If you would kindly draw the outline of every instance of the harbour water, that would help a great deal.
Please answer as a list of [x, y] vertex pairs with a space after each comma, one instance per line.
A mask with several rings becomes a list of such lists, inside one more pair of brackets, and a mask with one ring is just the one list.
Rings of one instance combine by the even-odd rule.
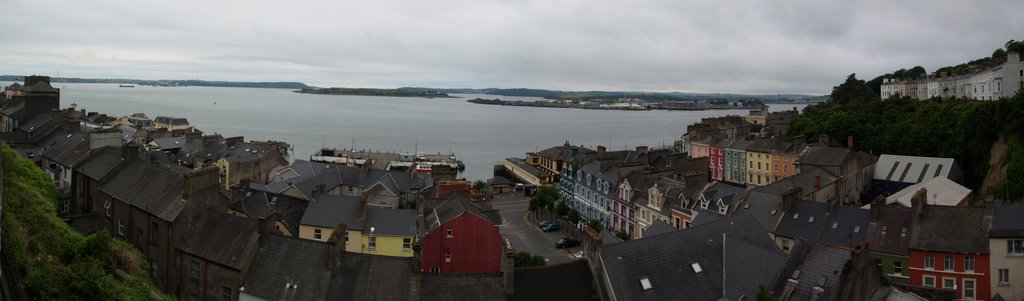
[[[472, 104], [465, 101], [474, 98], [500, 98], [504, 100], [528, 100], [536, 98], [483, 95], [455, 95], [461, 98], [415, 98], [300, 94], [284, 89], [197, 87], [146, 87], [122, 88], [115, 84], [73, 84], [53, 83], [62, 93], [61, 107], [66, 107], [73, 102], [81, 109], [119, 116], [141, 112], [150, 116], [184, 116], [195, 126], [207, 133], [219, 133], [225, 136], [243, 136], [247, 139], [286, 141], [294, 147], [291, 159], [306, 159], [321, 147], [331, 147], [430, 153], [455, 153], [467, 166], [462, 175], [470, 180], [491, 178], [493, 166], [508, 157], [522, 157], [526, 153], [569, 142], [590, 147], [605, 145], [610, 149], [633, 148], [641, 144], [653, 147], [670, 146], [685, 130], [686, 126], [704, 117], [747, 114], [744, 110], [720, 111], [620, 111], [497, 106]], [[772, 105], [772, 111], [804, 108], [803, 104]]]

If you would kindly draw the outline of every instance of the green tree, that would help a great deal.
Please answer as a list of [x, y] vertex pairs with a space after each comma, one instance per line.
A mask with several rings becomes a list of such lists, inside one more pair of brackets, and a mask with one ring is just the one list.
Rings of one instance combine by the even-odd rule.
[[535, 255], [530, 253], [524, 252], [516, 252], [514, 259], [514, 267], [519, 268], [523, 267], [542, 266], [546, 264], [546, 260], [543, 256]]
[[1004, 45], [1007, 51], [1010, 51], [1020, 53], [1024, 53], [1024, 41], [1016, 41], [1012, 39], [1011, 39]]
[[857, 79], [855, 74], [850, 74], [844, 83], [833, 88], [831, 95], [831, 100], [839, 104], [854, 103], [865, 103], [878, 98], [878, 97], [865, 82], [865, 81]]
[[1000, 48], [998, 49], [997, 49], [992, 53], [991, 58], [995, 59], [996, 58], [1006, 57], [1007, 56], [1007, 52], [1004, 49]]
[[574, 225], [578, 224], [580, 222], [581, 218], [581, 217], [578, 211], [574, 209], [571, 209], [571, 210], [567, 216], [567, 219]]
[[595, 231], [599, 233], [603, 231], [603, 225], [597, 220], [591, 220], [588, 222], [588, 226]]
[[630, 240], [630, 235], [626, 232], [624, 230], [620, 230], [615, 233], [615, 235], [616, 237], [624, 241], [626, 240]]
[[568, 215], [570, 211], [570, 207], [564, 201], [562, 202], [558, 202], [558, 204], [556, 207], [556, 213], [557, 213], [559, 217], [564, 217]]
[[757, 301], [776, 301], [776, 299], [770, 296], [765, 290], [764, 284], [760, 284], [758, 288], [757, 297]]
[[473, 184], [473, 188], [477, 190], [480, 193], [484, 193], [486, 192], [488, 188], [488, 184], [485, 182], [481, 180], [476, 180]]

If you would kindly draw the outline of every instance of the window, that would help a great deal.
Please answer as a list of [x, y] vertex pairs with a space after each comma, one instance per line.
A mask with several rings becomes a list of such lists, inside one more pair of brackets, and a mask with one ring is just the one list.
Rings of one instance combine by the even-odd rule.
[[67, 214], [69, 211], [70, 200], [65, 200], [62, 202], [61, 213]]
[[925, 275], [924, 277], [923, 275], [923, 286], [928, 287], [936, 287], [935, 282], [936, 280], [934, 276], [929, 276]]
[[707, 209], [709, 204], [709, 201], [706, 199], [702, 199], [701, 204], [701, 208], [703, 209]]
[[452, 238], [453, 236], [453, 230], [450, 226], [449, 228], [448, 226], [446, 236], [448, 238]]
[[956, 284], [955, 286], [956, 279], [954, 278], [945, 278], [944, 276], [943, 281], [943, 288], [954, 289], [956, 289]]
[[375, 250], [376, 248], [376, 237], [371, 236], [368, 240], [368, 249], [371, 250]]
[[403, 238], [403, 251], [407, 251], [411, 250], [412, 239], [410, 238]]
[[719, 207], [719, 213], [725, 215], [727, 211], [727, 206], [721, 205]]
[[976, 296], [976, 281], [973, 279], [963, 279], [963, 299], [969, 300], [973, 300]]
[[232, 289], [226, 286], [222, 286], [221, 289], [222, 300], [225, 301], [231, 301], [232, 299]]
[[903, 270], [902, 263], [901, 261], [894, 261], [893, 264], [893, 269], [892, 267], [893, 274], [902, 274]]
[[201, 269], [200, 263], [196, 260], [191, 260], [190, 267], [190, 279], [198, 281], [200, 277], [200, 273]]
[[112, 203], [111, 199], [107, 199], [104, 204], [105, 214], [107, 217], [111, 217], [111, 211]]
[[1009, 270], [1007, 269], [999, 269], [998, 272], [998, 283], [1002, 285], [1005, 285], [1009, 283]]
[[125, 235], [124, 233], [125, 227], [122, 219], [118, 219], [118, 235], [122, 237], [126, 236]]
[[451, 262], [451, 260], [452, 256], [450, 251], [446, 251], [445, 256], [445, 262]]
[[314, 229], [314, 231], [313, 238], [316, 240], [322, 240], [322, 229]]
[[934, 255], [928, 254], [929, 255], [925, 255], [925, 260], [924, 265], [926, 269], [934, 269]]
[[1007, 254], [1024, 254], [1024, 240], [1020, 239], [1015, 239], [1017, 240], [1007, 240]]
[[687, 220], [688, 221], [684, 221], [684, 229], [689, 228], [691, 225], [691, 221]]
[[948, 271], [950, 271], [954, 270], [954, 260], [953, 256], [944, 256], [944, 269]]
[[159, 224], [155, 221], [151, 223], [150, 236], [150, 241], [155, 243], [158, 239], [159, 235], [158, 236], [159, 228]]
[[158, 278], [159, 273], [158, 272], [158, 266], [155, 260], [150, 260], [151, 264], [151, 276], [154, 280]]
[[975, 267], [975, 258], [972, 256], [965, 256], [964, 261], [964, 270], [967, 271], [974, 271]]

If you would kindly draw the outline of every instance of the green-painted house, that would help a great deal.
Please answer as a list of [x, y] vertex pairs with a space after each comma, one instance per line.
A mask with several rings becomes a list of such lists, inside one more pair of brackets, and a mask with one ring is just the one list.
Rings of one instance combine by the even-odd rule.
[[912, 213], [911, 208], [885, 206], [883, 201], [871, 203], [871, 221], [869, 225], [866, 239], [873, 259], [881, 266], [884, 275], [891, 283], [909, 284], [909, 246], [912, 234]]
[[723, 179], [728, 182], [744, 185], [747, 181], [746, 178], [747, 165], [746, 152], [747, 147], [752, 143], [750, 141], [738, 139], [731, 139], [724, 147], [724, 153], [725, 169]]

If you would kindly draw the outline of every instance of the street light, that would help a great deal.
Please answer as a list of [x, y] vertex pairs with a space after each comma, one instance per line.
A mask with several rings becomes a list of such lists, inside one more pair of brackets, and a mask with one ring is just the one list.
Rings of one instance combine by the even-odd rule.
[[369, 243], [368, 244], [368, 249], [371, 253], [375, 248], [375, 241], [373, 241], [373, 234], [375, 230], [375, 227], [370, 226], [370, 235], [368, 239], [368, 242], [373, 242], [373, 246], [369, 246]]

